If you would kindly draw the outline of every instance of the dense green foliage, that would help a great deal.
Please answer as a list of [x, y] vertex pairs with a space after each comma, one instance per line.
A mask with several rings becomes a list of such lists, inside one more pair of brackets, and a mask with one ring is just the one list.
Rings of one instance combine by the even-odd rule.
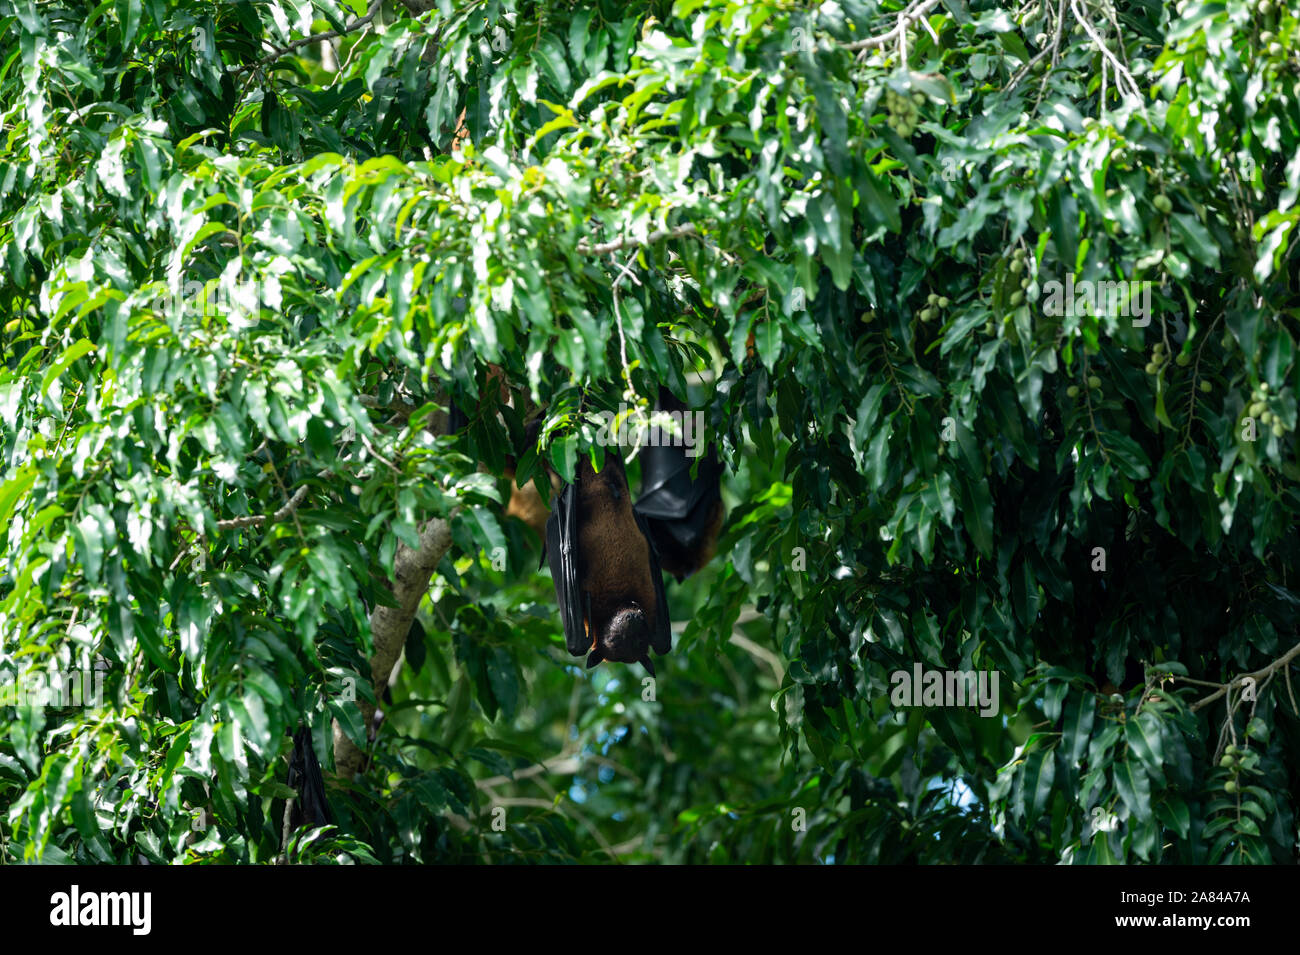
[[[328, 766], [330, 718], [366, 743], [348, 686], [369, 695], [370, 611], [385, 598], [395, 552], [429, 517], [451, 517], [454, 545], [434, 577], [366, 773], [333, 794], [339, 828], [297, 836], [289, 854], [300, 860], [963, 861], [1296, 861], [1300, 733], [1288, 663], [1194, 711], [1213, 686], [1278, 661], [1296, 642], [1300, 609], [1296, 417], [1300, 191], [1300, 33], [1295, 16], [1263, 3], [1035, 2], [1013, 12], [980, 0], [898, 3], [695, 0], [650, 4], [443, 0], [422, 14], [387, 3], [375, 15], [335, 0], [0, 2], [0, 513], [0, 678], [101, 667], [103, 707], [0, 706], [0, 860], [272, 861], [279, 853], [289, 734], [305, 719]], [[539, 452], [566, 476], [594, 439], [593, 414], [662, 384], [694, 399], [727, 464], [728, 522], [718, 559], [668, 595], [682, 631], [648, 702], [636, 667], [583, 669], [568, 656], [537, 538], [501, 513], [507, 458], [518, 453], [521, 482], [541, 473], [519, 419], [526, 402], [546, 407]], [[893, 705], [890, 674], [917, 665], [998, 672], [1000, 711]], [[1147, 283], [1150, 318], [1058, 307], [1065, 282]], [[436, 437], [425, 426], [448, 395], [474, 413], [460, 438]], [[514, 407], [486, 386], [489, 362], [503, 369]]]

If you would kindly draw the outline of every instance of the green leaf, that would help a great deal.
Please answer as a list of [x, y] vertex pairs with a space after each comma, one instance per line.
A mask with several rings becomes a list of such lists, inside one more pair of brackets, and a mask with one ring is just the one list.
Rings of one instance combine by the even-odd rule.
[[1218, 247], [1214, 242], [1208, 230], [1193, 216], [1183, 213], [1175, 213], [1170, 216], [1170, 221], [1173, 231], [1196, 260], [1211, 268], [1218, 269], [1220, 260]]
[[95, 350], [96, 345], [85, 339], [79, 339], [66, 349], [54, 363], [46, 371], [42, 379], [41, 396], [46, 397], [54, 381], [69, 367], [80, 358]]
[[1150, 803], [1150, 785], [1148, 777], [1140, 765], [1131, 760], [1122, 760], [1114, 764], [1115, 783], [1122, 799], [1132, 815], [1144, 822], [1152, 818], [1152, 811]]
[[1094, 695], [1085, 691], [1080, 691], [1071, 695], [1065, 710], [1065, 718], [1063, 738], [1064, 753], [1067, 764], [1079, 765], [1087, 750], [1091, 735], [1096, 711]]
[[1163, 760], [1159, 719], [1148, 711], [1141, 713], [1136, 717], [1127, 721], [1125, 725], [1125, 738], [1130, 748], [1147, 768], [1151, 775], [1160, 777]]
[[566, 61], [562, 42], [555, 36], [548, 33], [540, 39], [533, 53], [534, 60], [538, 63], [551, 87], [562, 95], [567, 94], [572, 85], [572, 78]]

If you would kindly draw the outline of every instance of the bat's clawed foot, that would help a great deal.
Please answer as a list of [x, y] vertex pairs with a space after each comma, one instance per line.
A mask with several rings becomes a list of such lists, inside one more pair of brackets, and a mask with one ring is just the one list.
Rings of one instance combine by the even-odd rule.
[[645, 668], [650, 675], [655, 678], [656, 674], [654, 666], [647, 653], [639, 661]]

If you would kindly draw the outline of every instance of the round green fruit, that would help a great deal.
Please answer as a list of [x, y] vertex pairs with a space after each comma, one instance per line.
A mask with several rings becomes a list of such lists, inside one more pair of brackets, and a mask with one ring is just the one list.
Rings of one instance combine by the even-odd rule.
[[1186, 367], [1190, 364], [1191, 360], [1189, 355], [1184, 353], [1180, 353], [1175, 360], [1177, 365], [1180, 367]]
[[1069, 398], [1077, 398], [1080, 393], [1078, 386], [1072, 385], [1067, 388], [1066, 393]]
[[1145, 372], [1150, 375], [1156, 374], [1159, 370], [1157, 365], [1153, 362], [1148, 362], [1145, 366]]
[[1153, 201], [1157, 210], [1164, 214], [1168, 214], [1172, 209], [1172, 201], [1166, 196], [1162, 194], [1156, 196]]
[[1224, 786], [1224, 791], [1229, 794], [1233, 794], [1237, 792], [1238, 788], [1237, 783], [1232, 780], [1228, 780]]
[[1203, 393], [1209, 393], [1214, 389], [1210, 382], [1206, 381], [1202, 381], [1199, 387]]
[[1025, 296], [1023, 291], [1016, 291], [1010, 298], [1010, 303], [1013, 307], [1020, 306], [1025, 301]]
[[1224, 755], [1218, 764], [1222, 768], [1230, 768], [1234, 765], [1236, 761], [1234, 757], [1230, 755]]
[[1089, 388], [1095, 390], [1100, 389], [1101, 385], [1101, 379], [1097, 376], [1093, 375], [1088, 377], [1087, 383]]
[[950, 301], [948, 297], [944, 296], [940, 296], [937, 303], [940, 308], [946, 309], [950, 305]]

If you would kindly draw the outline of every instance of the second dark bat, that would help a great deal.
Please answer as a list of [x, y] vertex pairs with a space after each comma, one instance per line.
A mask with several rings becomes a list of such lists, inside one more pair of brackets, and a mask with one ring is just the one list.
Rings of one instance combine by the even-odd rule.
[[[636, 513], [642, 517], [658, 553], [662, 566], [680, 582], [705, 565], [715, 553], [724, 515], [720, 489], [721, 465], [712, 446], [704, 455], [693, 478], [691, 472], [694, 460], [682, 444], [658, 444], [640, 449], [642, 493], [635, 506]], [[690, 410], [665, 388], [661, 388], [659, 402], [660, 410], [691, 414]]]

